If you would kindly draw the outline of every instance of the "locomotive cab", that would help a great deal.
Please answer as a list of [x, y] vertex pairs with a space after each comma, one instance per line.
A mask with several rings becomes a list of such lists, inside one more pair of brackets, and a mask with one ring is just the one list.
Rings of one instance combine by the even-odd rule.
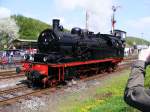
[[125, 41], [126, 36], [126, 32], [121, 30], [114, 30], [114, 31], [113, 35], [119, 38], [123, 41]]

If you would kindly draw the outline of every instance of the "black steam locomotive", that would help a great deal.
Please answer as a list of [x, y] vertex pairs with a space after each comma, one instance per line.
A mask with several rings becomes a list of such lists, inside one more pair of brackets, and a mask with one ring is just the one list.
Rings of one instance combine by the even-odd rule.
[[40, 35], [38, 39], [38, 43], [39, 53], [37, 54], [35, 54], [34, 61], [37, 62], [56, 63], [62, 63], [78, 61], [93, 60], [114, 57], [120, 58], [124, 56], [124, 40], [121, 34], [123, 32], [117, 31], [115, 31], [115, 35], [103, 34], [97, 33], [99, 34], [93, 34], [95, 33], [85, 30], [83, 30], [79, 28], [74, 28], [70, 31], [72, 32], [63, 32], [63, 28], [59, 26], [59, 20], [53, 20], [53, 29], [47, 29], [43, 31]]
[[73, 27], [71, 31], [64, 31], [63, 27], [59, 25], [59, 20], [54, 18], [53, 23], [53, 28], [44, 30], [39, 36], [38, 41], [38, 51], [39, 52], [34, 55], [34, 61], [29, 61], [27, 58], [26, 60], [23, 64], [24, 70], [28, 80], [33, 84], [42, 84], [46, 85], [47, 84], [52, 85], [55, 83], [61, 82], [67, 80], [68, 78], [81, 75], [88, 71], [94, 70], [98, 72], [99, 71], [106, 69], [112, 68], [113, 70], [117, 64], [123, 60], [124, 54], [125, 40], [124, 40], [126, 32], [120, 30], [116, 30], [111, 34], [99, 34], [101, 33], [94, 34], [93, 32], [79, 28], [74, 28]]

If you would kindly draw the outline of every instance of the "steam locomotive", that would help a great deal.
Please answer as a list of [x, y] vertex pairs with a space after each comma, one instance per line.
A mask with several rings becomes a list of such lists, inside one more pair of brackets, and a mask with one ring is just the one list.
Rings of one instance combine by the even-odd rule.
[[120, 30], [116, 30], [111, 34], [99, 34], [101, 33], [94, 34], [94, 32], [93, 32], [76, 27], [71, 29], [71, 31], [65, 31], [61, 25], [60, 26], [59, 21], [61, 20], [55, 19], [53, 21], [53, 26], [51, 29], [47, 29], [41, 32], [38, 39], [38, 53], [34, 54], [33, 60], [31, 61], [27, 55], [26, 58], [24, 62], [23, 63], [23, 71], [24, 71], [28, 81], [33, 85], [46, 87], [48, 85], [52, 85], [50, 86], [57, 84], [66, 80], [72, 79], [74, 77], [79, 77], [82, 75], [88, 74], [92, 72], [92, 74], [98, 73], [105, 70], [114, 70], [118, 63], [122, 61], [124, 56], [125, 40], [126, 32]]

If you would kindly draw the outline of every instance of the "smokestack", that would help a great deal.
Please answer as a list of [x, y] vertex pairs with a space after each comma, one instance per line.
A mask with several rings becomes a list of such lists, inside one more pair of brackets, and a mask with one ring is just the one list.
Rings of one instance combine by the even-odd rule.
[[58, 30], [59, 28], [59, 24], [60, 20], [58, 19], [53, 19], [53, 30]]

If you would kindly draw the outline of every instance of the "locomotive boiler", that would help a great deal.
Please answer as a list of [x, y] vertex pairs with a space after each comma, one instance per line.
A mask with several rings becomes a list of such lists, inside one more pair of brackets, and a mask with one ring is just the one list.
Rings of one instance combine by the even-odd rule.
[[41, 85], [43, 86], [56, 84], [72, 78], [75, 77], [79, 77], [82, 75], [87, 74], [92, 71], [93, 74], [98, 73], [101, 71], [111, 69], [115, 69], [116, 65], [123, 60], [124, 55], [125, 39], [126, 32], [120, 30], [116, 30], [111, 34], [104, 34], [98, 33], [96, 34], [93, 32], [76, 27], [71, 29], [71, 31], [65, 31], [61, 25], [59, 25], [59, 20], [54, 18], [53, 22], [53, 26], [51, 29], [47, 29], [41, 32], [38, 39], [38, 53], [34, 54], [34, 60], [30, 61], [28, 57], [26, 57], [26, 59], [23, 63], [23, 65], [24, 71], [28, 81], [33, 85]]

